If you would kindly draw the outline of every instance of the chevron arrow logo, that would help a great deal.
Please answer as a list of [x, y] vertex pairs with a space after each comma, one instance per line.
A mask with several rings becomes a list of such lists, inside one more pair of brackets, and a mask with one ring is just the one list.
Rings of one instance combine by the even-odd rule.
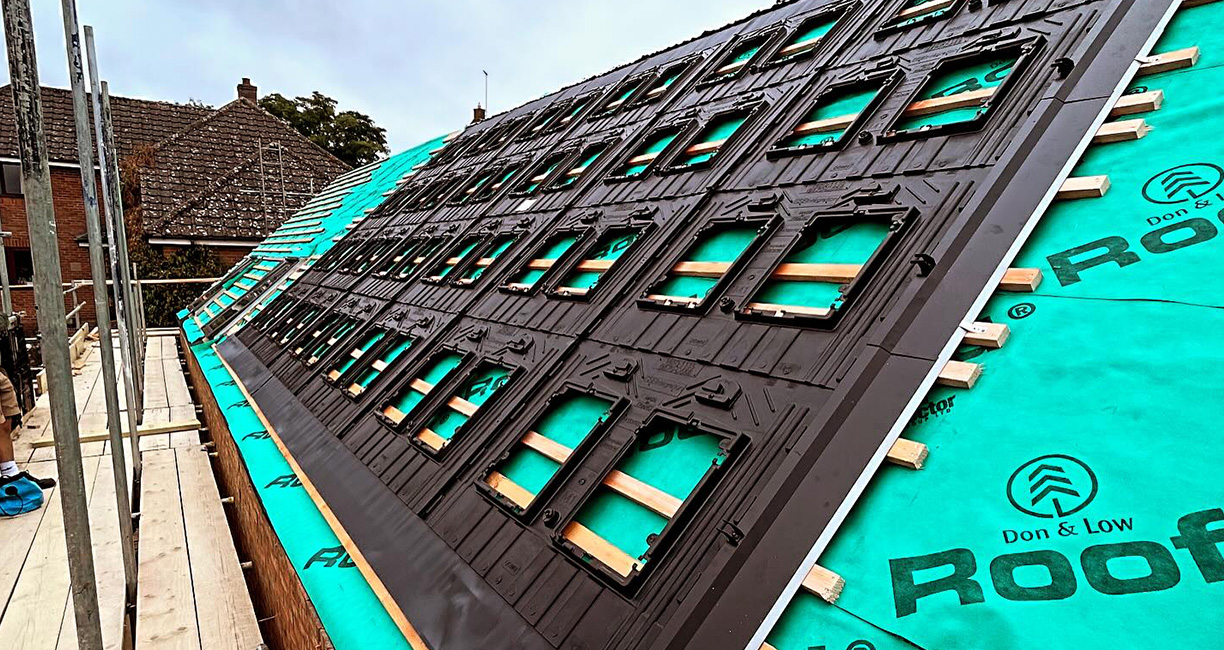
[[1209, 194], [1224, 182], [1224, 169], [1211, 163], [1190, 163], [1165, 170], [1151, 177], [1144, 186], [1142, 192], [1144, 198], [1150, 202], [1160, 204], [1176, 204], [1198, 199]]
[[1066, 455], [1054, 454], [1040, 457], [1026, 463], [1013, 473], [1007, 484], [1008, 497], [1014, 507], [1026, 514], [1042, 518], [1062, 518], [1075, 513], [1087, 506], [1095, 497], [1098, 487], [1095, 473], [1081, 460]]

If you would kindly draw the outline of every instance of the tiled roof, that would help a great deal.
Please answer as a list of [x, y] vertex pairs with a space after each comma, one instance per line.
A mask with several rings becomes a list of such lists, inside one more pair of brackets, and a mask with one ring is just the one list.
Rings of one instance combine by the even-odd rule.
[[141, 201], [145, 235], [161, 237], [260, 240], [272, 232], [280, 223], [338, 175], [347, 170], [348, 166], [251, 102], [239, 98], [158, 145], [153, 163], [141, 173]]
[[[313, 195], [350, 167], [247, 99], [238, 99], [218, 109], [112, 96], [111, 104], [117, 144], [121, 159], [144, 147], [153, 147], [154, 158], [149, 166], [142, 166], [140, 186], [141, 213], [145, 237], [262, 240]], [[42, 87], [42, 101], [50, 161], [76, 164], [77, 156], [71, 94], [67, 89]], [[18, 156], [10, 86], [0, 86], [0, 158]]]
[[[128, 155], [139, 145], [154, 145], [214, 112], [211, 108], [113, 96], [111, 106], [117, 146], [121, 156]], [[42, 87], [42, 97], [45, 131], [47, 136], [49, 157], [52, 162], [67, 162], [76, 163], [78, 159], [71, 94], [68, 89]], [[10, 85], [6, 84], [0, 88], [0, 130], [0, 156], [14, 158], [18, 155], [16, 129]]]

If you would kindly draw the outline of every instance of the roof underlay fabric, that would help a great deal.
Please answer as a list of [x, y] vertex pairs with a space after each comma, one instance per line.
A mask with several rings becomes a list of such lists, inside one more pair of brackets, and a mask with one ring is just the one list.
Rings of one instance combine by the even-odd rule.
[[888, 466], [879, 473], [818, 562], [847, 581], [835, 606], [798, 589], [767, 638], [777, 650], [806, 650], [813, 647], [895, 650], [974, 647], [993, 648], [1211, 647], [1220, 644], [1224, 621], [1220, 586], [1224, 581], [1224, 481], [1219, 479], [1224, 440], [1217, 428], [1224, 374], [1224, 343], [1210, 333], [1224, 332], [1224, 239], [1216, 238], [1224, 220], [1224, 140], [1209, 134], [1224, 117], [1224, 93], [1211, 91], [1224, 83], [1224, 2], [1178, 11], [1153, 53], [1200, 47], [1201, 57], [1194, 67], [1142, 77], [1126, 90], [1129, 96], [1160, 90], [1164, 100], [1159, 109], [1110, 119], [1114, 122], [1142, 117], [1153, 131], [1135, 142], [1090, 147], [1072, 172], [1073, 177], [1107, 175], [1111, 186], [1103, 197], [1056, 203], [1042, 218], [1013, 265], [1054, 271], [1035, 293], [996, 295], [975, 320], [1009, 325], [1011, 335], [1001, 349], [962, 345], [955, 358], [982, 364], [985, 372], [971, 391], [940, 387], [929, 393], [902, 437], [925, 443], [931, 452], [921, 472]]
[[[242, 314], [249, 320], [293, 282], [293, 273], [314, 261], [371, 211], [444, 141], [441, 137], [386, 159], [347, 173], [330, 185], [269, 237], [193, 307], [179, 314], [187, 340], [230, 431], [272, 526], [295, 570], [334, 648], [341, 650], [409, 648], [407, 642], [360, 572], [343, 557], [343, 546], [312, 500], [293, 477], [293, 471], [215, 353], [213, 346], [233, 330], [223, 330], [207, 337], [201, 329], [216, 319], [228, 321]], [[258, 298], [243, 309], [227, 309], [249, 294]], [[292, 265], [295, 271], [271, 276], [280, 265]]]
[[[1216, 279], [1224, 266], [1224, 140], [1218, 137], [1224, 93], [1224, 0], [1023, 2], [797, 0], [777, 3], [742, 20], [487, 119], [333, 183], [182, 314], [184, 327], [257, 487], [294, 473], [310, 490], [260, 489], [270, 519], [335, 645], [423, 650], [900, 650], [1218, 646], [1224, 623], [1224, 446], [1213, 425], [1224, 398], [1224, 289]], [[345, 559], [320, 572], [320, 548]]]

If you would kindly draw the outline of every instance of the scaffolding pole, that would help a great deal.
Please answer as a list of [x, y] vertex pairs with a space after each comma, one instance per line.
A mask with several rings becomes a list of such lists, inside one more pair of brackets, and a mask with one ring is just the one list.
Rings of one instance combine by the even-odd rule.
[[28, 0], [2, 0], [6, 42], [21, 164], [21, 175], [34, 269], [34, 282], [53, 428], [71, 591], [79, 650], [102, 650], [102, 640], [88, 512], [67, 336], [65, 332], [65, 315], [55, 216], [53, 208], [50, 172], [45, 136], [33, 30]]
[[137, 585], [136, 553], [126, 462], [123, 452], [122, 423], [108, 303], [107, 280], [99, 213], [89, 120], [75, 0], [61, 0], [79, 160], [89, 248], [90, 267], [96, 311], [108, 431], [111, 443], [115, 490], [123, 559], [127, 602], [135, 603]]
[[[91, 84], [95, 134], [98, 156], [98, 163], [102, 177], [102, 194], [105, 204], [105, 231], [110, 253], [111, 274], [116, 306], [116, 317], [125, 386], [129, 431], [134, 432], [138, 430], [140, 410], [133, 336], [130, 330], [131, 318], [130, 280], [119, 253], [126, 250], [126, 239], [116, 225], [122, 223], [121, 199], [118, 179], [111, 162], [115, 152], [107, 144], [103, 126], [106, 122], [92, 28], [86, 24], [83, 29]], [[137, 435], [130, 438], [133, 478], [133, 485], [137, 484], [142, 472], [142, 462]], [[138, 508], [138, 493], [134, 490], [132, 508]]]

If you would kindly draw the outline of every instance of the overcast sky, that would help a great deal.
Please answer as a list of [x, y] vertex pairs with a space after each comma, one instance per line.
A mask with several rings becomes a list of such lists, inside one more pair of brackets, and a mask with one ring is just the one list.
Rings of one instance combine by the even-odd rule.
[[[305, 95], [316, 89], [339, 100], [340, 108], [364, 111], [386, 129], [393, 153], [464, 125], [483, 96], [482, 68], [490, 73], [489, 104], [496, 113], [716, 27], [773, 3], [769, 0], [610, 0], [569, 2], [557, 0], [203, 0], [78, 0], [80, 20], [95, 27], [101, 68], [113, 94], [179, 102], [195, 99], [219, 106], [233, 99], [240, 77], [250, 77], [261, 93], [279, 92], [287, 96]], [[32, 0], [42, 84], [67, 87], [60, 2], [53, 0]]]

